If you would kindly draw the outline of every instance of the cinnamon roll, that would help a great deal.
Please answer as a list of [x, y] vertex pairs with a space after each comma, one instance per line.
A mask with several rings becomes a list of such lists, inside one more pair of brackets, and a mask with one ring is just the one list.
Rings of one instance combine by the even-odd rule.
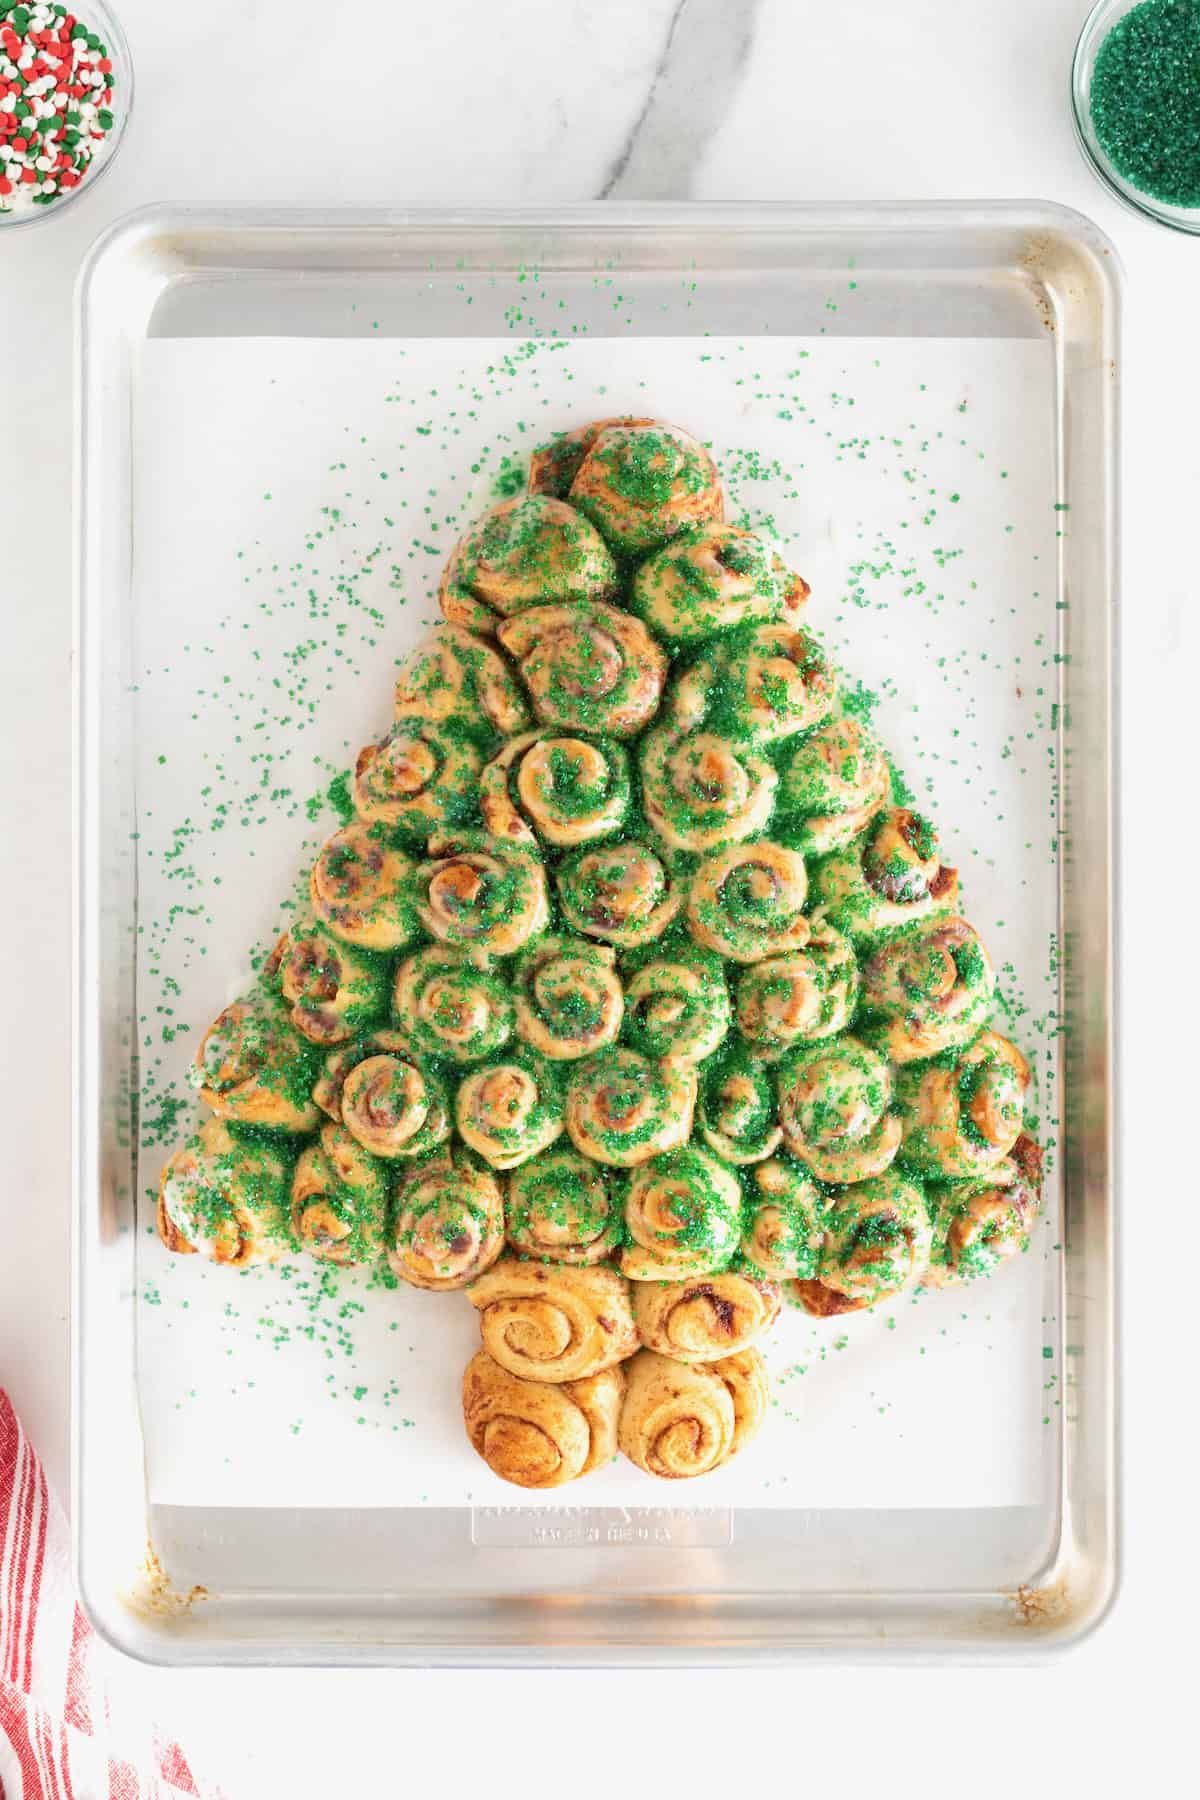
[[858, 965], [849, 943], [823, 921], [814, 923], [805, 948], [768, 958], [747, 967], [737, 981], [736, 1020], [741, 1035], [764, 1061], [771, 1063], [799, 1044], [828, 1037], [846, 1030], [856, 1010], [859, 987]]
[[823, 1235], [816, 1279], [792, 1282], [791, 1291], [806, 1311], [817, 1316], [832, 1316], [872, 1306], [923, 1280], [931, 1253], [931, 1226], [921, 1188], [890, 1169], [884, 1174], [845, 1188], [831, 1198], [823, 1222]]
[[420, 865], [415, 874], [415, 906], [422, 924], [432, 937], [486, 958], [512, 955], [542, 931], [548, 922], [549, 907], [544, 868], [536, 849], [527, 844], [501, 841], [482, 832], [433, 835], [428, 844], [429, 859]]
[[957, 1280], [972, 1280], [992, 1274], [1004, 1261], [1029, 1248], [1031, 1226], [1040, 1212], [1042, 1155], [1032, 1138], [1020, 1137], [1010, 1157], [983, 1176], [930, 1189], [932, 1216], [932, 1252], [923, 1278], [927, 1286], [941, 1286]]
[[686, 647], [743, 626], [784, 623], [798, 611], [808, 597], [808, 585], [787, 569], [773, 549], [761, 538], [742, 528], [718, 524], [685, 535], [640, 565], [631, 585], [629, 606], [659, 638], [676, 647]]
[[703, 1141], [725, 1162], [737, 1165], [751, 1165], [773, 1154], [783, 1139], [778, 1119], [774, 1087], [767, 1065], [747, 1051], [745, 1045], [735, 1042], [702, 1068], [697, 1116]]
[[638, 1348], [628, 1283], [610, 1266], [566, 1266], [506, 1254], [468, 1288], [468, 1297], [479, 1313], [483, 1347], [500, 1366], [523, 1379], [552, 1383], [587, 1378], [626, 1359]]
[[865, 835], [822, 860], [814, 876], [815, 896], [833, 924], [857, 940], [868, 940], [918, 924], [953, 910], [958, 900], [958, 873], [941, 862], [936, 832], [922, 816], [905, 808], [889, 808], [876, 818]]
[[636, 1171], [629, 1182], [625, 1204], [626, 1243], [619, 1258], [621, 1271], [633, 1281], [661, 1281], [702, 1275], [725, 1268], [736, 1251], [742, 1230], [741, 1190], [736, 1176], [707, 1152], [690, 1145], [659, 1156]]
[[483, 634], [493, 631], [499, 622], [529, 607], [547, 603], [604, 600], [617, 590], [617, 574], [610, 550], [583, 512], [557, 498], [533, 494], [499, 502], [470, 527], [453, 550], [441, 580], [439, 600], [444, 617], [452, 623]]
[[264, 978], [279, 985], [293, 1027], [312, 1043], [326, 1046], [341, 1043], [370, 1026], [386, 1012], [389, 969], [384, 960], [339, 940], [320, 921], [300, 920], [285, 930], [264, 966]]
[[1025, 1095], [1031, 1076], [1026, 1060], [1011, 1042], [993, 1031], [985, 1031], [953, 1060], [905, 1067], [897, 1082], [896, 1098], [903, 1129], [903, 1158], [918, 1174], [940, 1182], [992, 1177], [1005, 1161], [1021, 1133]]
[[563, 1100], [556, 1066], [522, 1043], [502, 1059], [489, 1062], [466, 1073], [459, 1086], [454, 1109], [460, 1137], [495, 1169], [508, 1170], [528, 1161], [550, 1146], [563, 1132]]
[[815, 1278], [821, 1245], [824, 1202], [821, 1190], [805, 1168], [785, 1153], [757, 1164], [752, 1171], [748, 1222], [741, 1248], [747, 1262], [767, 1276], [779, 1281]]
[[775, 1281], [732, 1270], [676, 1282], [640, 1282], [634, 1290], [633, 1309], [640, 1342], [648, 1349], [687, 1363], [708, 1362], [749, 1348], [776, 1322], [781, 1306], [781, 1292]]
[[475, 818], [483, 756], [477, 744], [453, 721], [438, 725], [407, 716], [396, 723], [383, 741], [363, 747], [356, 759], [352, 790], [355, 809], [362, 820], [422, 838], [439, 827], [461, 825]]
[[759, 1429], [766, 1410], [766, 1376], [758, 1351], [751, 1349], [712, 1363], [685, 1363], [643, 1348], [626, 1366], [626, 1391], [617, 1432], [620, 1450], [646, 1473], [665, 1479], [691, 1478], [711, 1472], [740, 1450]]
[[452, 1123], [448, 1086], [429, 1060], [414, 1050], [406, 1034], [384, 1029], [328, 1056], [312, 1095], [333, 1120], [343, 1123], [354, 1139], [371, 1155], [388, 1160], [424, 1156], [451, 1135]]
[[242, 1124], [295, 1132], [310, 1132], [319, 1124], [319, 1111], [310, 1096], [320, 1053], [293, 1030], [281, 999], [261, 989], [227, 1006], [203, 1037], [191, 1072], [201, 1100], [218, 1116]]
[[792, 624], [760, 625], [709, 647], [678, 677], [672, 698], [674, 717], [689, 716], [696, 722], [703, 718], [717, 731], [730, 738], [763, 746], [810, 730], [827, 717], [836, 702], [837, 676], [813, 634]]
[[694, 877], [687, 908], [688, 928], [696, 941], [735, 962], [751, 963], [807, 945], [812, 930], [803, 910], [807, 897], [807, 871], [800, 853], [764, 839], [717, 852], [704, 858]]
[[319, 1138], [302, 1151], [294, 1172], [291, 1191], [291, 1225], [298, 1244], [316, 1258], [343, 1266], [381, 1261], [385, 1248], [389, 1194], [384, 1165], [376, 1161], [344, 1126], [329, 1120], [322, 1128]]
[[513, 1029], [513, 1004], [506, 982], [470, 961], [464, 953], [434, 945], [403, 960], [396, 974], [392, 1010], [414, 1047], [425, 1054], [462, 1064], [480, 1062], [495, 1054], [511, 1037]]
[[780, 811], [789, 815], [788, 839], [802, 852], [822, 857], [852, 842], [888, 802], [891, 790], [890, 774], [884, 753], [871, 732], [856, 718], [843, 716], [827, 720], [793, 751], [785, 767], [779, 797]]
[[506, 1207], [508, 1241], [518, 1252], [559, 1264], [582, 1266], [604, 1261], [621, 1241], [623, 1224], [621, 1208], [613, 1201], [611, 1172], [572, 1150], [560, 1148], [548, 1151], [511, 1172]]
[[412, 901], [413, 865], [410, 858], [392, 844], [387, 829], [355, 820], [341, 828], [322, 848], [310, 876], [310, 898], [313, 914], [336, 938], [349, 945], [375, 952], [393, 952], [404, 948], [417, 934], [417, 923]]
[[485, 827], [497, 838], [533, 845], [538, 839], [557, 847], [570, 847], [617, 834], [625, 820], [630, 806], [630, 778], [627, 754], [615, 741], [540, 732], [515, 737], [482, 773], [480, 801]]
[[530, 459], [528, 486], [530, 493], [542, 493], [565, 499], [585, 457], [601, 433], [613, 427], [639, 428], [656, 426], [658, 422], [649, 418], [628, 415], [603, 419], [569, 431], [557, 433], [550, 441], [538, 447]]
[[614, 1459], [616, 1451], [617, 1425], [625, 1382], [619, 1366], [591, 1377], [557, 1386], [523, 1380], [507, 1372], [482, 1350], [470, 1360], [462, 1382], [463, 1411], [468, 1437], [473, 1447], [498, 1477], [526, 1489], [545, 1489], [563, 1485]]
[[897, 1065], [928, 1058], [971, 1041], [990, 1015], [995, 991], [995, 974], [988, 954], [974, 929], [962, 918], [952, 918], [887, 944], [873, 953], [863, 970], [863, 1003], [882, 1017], [882, 1024], [871, 1029], [871, 1039]]
[[394, 711], [395, 719], [418, 719], [440, 727], [452, 723], [471, 736], [498, 734], [506, 737], [529, 728], [530, 711], [517, 681], [504, 660], [489, 643], [458, 625], [443, 624], [434, 627], [401, 664], [395, 692]]
[[568, 937], [544, 936], [522, 952], [514, 967], [513, 982], [518, 1036], [543, 1055], [557, 1061], [573, 1061], [596, 1053], [617, 1040], [626, 1004], [615, 966], [615, 952], [611, 947]]
[[514, 659], [539, 721], [548, 726], [589, 731], [620, 739], [638, 734], [654, 717], [662, 697], [668, 667], [665, 654], [639, 620], [613, 606], [597, 603], [588, 605], [531, 607], [497, 628], [499, 642]]
[[426, 1159], [404, 1166], [396, 1192], [387, 1261], [392, 1273], [414, 1287], [438, 1291], [464, 1288], [494, 1263], [504, 1247], [504, 1214], [502, 1188], [495, 1174], [473, 1158], [468, 1150], [445, 1149]]
[[631, 1049], [616, 1046], [572, 1067], [566, 1098], [566, 1129], [579, 1152], [595, 1161], [615, 1166], [633, 1166], [686, 1142], [690, 1135], [697, 1090], [695, 1069], [672, 1062], [657, 1065]]
[[772, 811], [777, 778], [773, 765], [744, 745], [738, 745], [707, 730], [680, 732], [667, 723], [650, 731], [642, 741], [639, 754], [646, 819], [659, 837], [674, 850], [705, 851], [740, 842], [765, 828]]
[[564, 858], [557, 871], [558, 898], [565, 919], [576, 930], [625, 949], [658, 940], [681, 909], [686, 891], [686, 875], [681, 859], [644, 841], [627, 838], [613, 844], [575, 852]]
[[679, 428], [659, 423], [615, 424], [601, 430], [583, 456], [569, 488], [570, 502], [590, 519], [616, 551], [625, 556], [641, 556], [694, 527], [723, 517], [723, 496], [716, 468], [705, 447]]
[[632, 1047], [650, 1058], [697, 1064], [712, 1055], [724, 1040], [731, 1024], [732, 1010], [720, 960], [688, 946], [673, 953], [661, 951], [639, 962], [625, 990], [625, 1036]]
[[160, 1182], [157, 1219], [159, 1236], [168, 1249], [181, 1254], [197, 1253], [225, 1266], [240, 1268], [279, 1260], [297, 1249], [289, 1224], [287, 1184], [290, 1167], [284, 1152], [265, 1140], [236, 1137], [222, 1119], [206, 1117], [164, 1166]]
[[900, 1119], [891, 1111], [892, 1083], [889, 1065], [858, 1039], [843, 1035], [796, 1051], [781, 1065], [778, 1078], [779, 1115], [787, 1147], [819, 1180], [835, 1183], [859, 1182], [882, 1173], [895, 1160], [902, 1138]]

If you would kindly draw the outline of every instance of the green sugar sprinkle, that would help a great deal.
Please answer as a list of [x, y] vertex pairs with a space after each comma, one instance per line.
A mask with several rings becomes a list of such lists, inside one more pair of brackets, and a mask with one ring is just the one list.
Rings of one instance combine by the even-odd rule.
[[1138, 190], [1164, 203], [1182, 207], [1200, 207], [1200, 0], [1144, 0], [1114, 26], [1100, 47], [1093, 72], [1090, 101], [1091, 116], [1099, 143], [1119, 174]]

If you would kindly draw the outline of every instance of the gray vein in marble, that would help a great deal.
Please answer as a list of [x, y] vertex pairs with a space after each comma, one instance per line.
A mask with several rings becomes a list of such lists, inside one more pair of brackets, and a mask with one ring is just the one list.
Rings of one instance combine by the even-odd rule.
[[705, 149], [726, 118], [750, 52], [759, 0], [675, 0], [660, 57], [651, 77], [644, 102], [599, 191], [599, 198], [656, 199], [686, 197]]

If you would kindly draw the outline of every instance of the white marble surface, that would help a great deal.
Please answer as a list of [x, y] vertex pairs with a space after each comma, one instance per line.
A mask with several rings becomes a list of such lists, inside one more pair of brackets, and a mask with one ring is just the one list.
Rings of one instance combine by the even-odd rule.
[[[1068, 63], [1084, 0], [490, 0], [357, 0], [335, 12], [313, 0], [119, 0], [139, 72], [136, 116], [117, 167], [64, 219], [0, 239], [0, 495], [6, 521], [0, 588], [7, 627], [0, 779], [1, 909], [9, 1003], [0, 1082], [9, 1110], [0, 1247], [0, 1370], [61, 1488], [67, 1467], [71, 310], [73, 277], [90, 239], [120, 212], [149, 201], [337, 205], [647, 197], [857, 199], [909, 196], [1039, 196], [1082, 207], [1111, 233], [1126, 264], [1124, 1044], [1125, 1066], [1126, 1587], [1113, 1620], [1063, 1665], [982, 1676], [827, 1671], [763, 1680], [722, 1675], [657, 1678], [649, 1707], [644, 1678], [459, 1676], [145, 1676], [146, 1687], [206, 1768], [224, 1769], [231, 1795], [379, 1791], [417, 1745], [453, 1751], [468, 1726], [475, 1766], [496, 1759], [486, 1787], [551, 1787], [683, 1773], [679, 1745], [700, 1748], [711, 1781], [762, 1774], [840, 1782], [919, 1779], [923, 1791], [1053, 1791], [1057, 1780], [1151, 1772], [1187, 1719], [1171, 1711], [1198, 1593], [1191, 1551], [1194, 1329], [1190, 1269], [1194, 1175], [1183, 1149], [1191, 1080], [1181, 1008], [1197, 1003], [1183, 860], [1192, 843], [1192, 750], [1183, 737], [1198, 672], [1194, 530], [1200, 475], [1199, 245], [1128, 216], [1098, 188], [1075, 152], [1068, 107]], [[599, 1752], [588, 1718], [619, 1748]], [[315, 1706], [320, 1732], [296, 1727]], [[525, 1723], [500, 1730], [514, 1703]]]

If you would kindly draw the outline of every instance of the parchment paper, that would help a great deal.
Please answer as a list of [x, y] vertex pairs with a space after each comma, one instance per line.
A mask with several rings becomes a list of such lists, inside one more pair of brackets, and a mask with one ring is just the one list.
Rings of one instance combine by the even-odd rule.
[[[150, 1204], [162, 1160], [191, 1122], [184, 1070], [207, 1023], [247, 980], [251, 953], [271, 941], [285, 900], [337, 818], [323, 797], [328, 781], [388, 725], [394, 666], [434, 615], [436, 577], [460, 527], [520, 474], [520, 462], [540, 438], [595, 416], [627, 410], [673, 418], [710, 443], [725, 475], [731, 518], [773, 527], [814, 590], [808, 614], [849, 673], [880, 698], [874, 721], [964, 877], [966, 909], [991, 946], [1014, 1012], [1009, 1025], [1037, 1066], [1043, 1135], [1052, 1138], [1056, 1106], [1054, 653], [1056, 528], [1051, 355], [1041, 341], [617, 339], [613, 340], [164, 340], [145, 346], [136, 397], [135, 593], [142, 1126], [138, 1352], [151, 1498], [181, 1504], [401, 1505], [517, 1502], [466, 1445], [458, 1403], [459, 1377], [479, 1338], [465, 1298], [383, 1288], [354, 1273], [325, 1276], [310, 1263], [236, 1275], [161, 1250]], [[787, 1309], [766, 1350], [775, 1398], [767, 1427], [745, 1456], [688, 1487], [687, 1503], [835, 1507], [991, 1506], [1037, 1502], [1050, 1473], [1059, 1394], [1055, 1181], [1031, 1251], [992, 1280], [824, 1324]], [[620, 1461], [561, 1495], [571, 1505], [677, 1502]]]

